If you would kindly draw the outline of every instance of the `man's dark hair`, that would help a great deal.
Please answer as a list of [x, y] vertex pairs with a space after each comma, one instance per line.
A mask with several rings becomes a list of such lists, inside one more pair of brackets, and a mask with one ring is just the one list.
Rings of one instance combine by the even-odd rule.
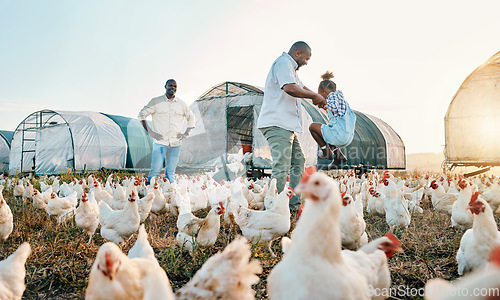
[[293, 53], [300, 50], [300, 51], [304, 52], [305, 51], [311, 51], [311, 49], [308, 44], [302, 41], [297, 41], [299, 42], [295, 42], [291, 47], [289, 51], [289, 53]]
[[175, 80], [173, 79], [168, 79], [165, 84], [166, 87], [169, 83], [169, 82], [174, 81], [175, 83]]

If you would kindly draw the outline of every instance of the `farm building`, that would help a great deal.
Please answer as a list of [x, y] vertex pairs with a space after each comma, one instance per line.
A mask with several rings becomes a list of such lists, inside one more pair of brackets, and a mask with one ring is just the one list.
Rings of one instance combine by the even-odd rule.
[[452, 99], [445, 117], [445, 163], [454, 166], [500, 166], [500, 52], [498, 52], [471, 73], [464, 81]]
[[14, 132], [11, 146], [9, 171], [12, 173], [33, 171], [37, 174], [56, 173], [70, 169], [76, 171], [104, 169], [126, 169], [137, 170], [141, 168], [149, 168], [151, 159], [152, 139], [147, 135], [137, 119], [132, 119], [124, 117], [104, 114], [96, 112], [80, 111], [76, 112], [64, 111], [43, 110], [31, 114], [20, 123]]
[[[196, 117], [196, 127], [192, 131], [189, 137], [184, 140], [179, 162], [179, 168], [188, 169], [211, 169], [224, 164], [227, 153], [235, 153], [244, 145], [251, 145], [253, 152], [253, 168], [270, 168], [272, 162], [269, 148], [265, 138], [256, 125], [263, 99], [263, 89], [246, 84], [233, 82], [225, 82], [215, 86], [199, 97], [190, 107]], [[356, 111], [357, 120], [354, 138], [352, 144], [342, 150], [349, 159], [349, 166], [357, 166], [361, 164], [370, 168], [391, 169], [404, 169], [406, 164], [405, 157], [405, 150], [403, 142], [396, 132], [388, 125], [378, 118]], [[317, 159], [317, 145], [309, 133], [308, 128], [311, 122], [327, 123], [327, 117], [326, 112], [316, 107], [308, 100], [302, 99], [303, 123], [304, 132], [298, 135], [303, 150], [306, 157], [306, 165], [317, 165], [321, 168], [325, 168], [330, 161]]]
[[9, 167], [9, 156], [11, 144], [13, 133], [12, 131], [0, 131], [0, 172], [8, 171]]

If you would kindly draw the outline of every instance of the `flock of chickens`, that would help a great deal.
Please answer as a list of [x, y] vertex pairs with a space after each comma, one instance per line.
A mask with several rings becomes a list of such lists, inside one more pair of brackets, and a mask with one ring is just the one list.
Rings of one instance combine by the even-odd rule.
[[[351, 169], [336, 180], [312, 168], [307, 168], [299, 185], [293, 190], [287, 185], [282, 192], [277, 192], [275, 179], [263, 178], [255, 181], [240, 177], [232, 181], [215, 182], [209, 174], [191, 177], [179, 174], [172, 185], [165, 177], [153, 178], [148, 186], [143, 179], [131, 176], [120, 179], [111, 174], [105, 182], [93, 175], [68, 182], [61, 182], [59, 177], [42, 177], [37, 181], [41, 190], [34, 189], [35, 179], [27, 177], [22, 179], [0, 176], [0, 239], [7, 240], [16, 220], [2, 194], [3, 189], [11, 189], [15, 198], [31, 202], [34, 207], [56, 218], [59, 224], [74, 218], [76, 226], [89, 235], [89, 244], [100, 226], [100, 234], [107, 242], [100, 247], [91, 270], [86, 291], [86, 299], [252, 299], [256, 296], [252, 286], [258, 282], [262, 268], [258, 260], [251, 260], [250, 243], [265, 245], [274, 258], [271, 243], [280, 237], [284, 256], [267, 277], [267, 290], [270, 299], [383, 299], [387, 296], [373, 294], [372, 290], [389, 290], [392, 284], [387, 259], [402, 250], [399, 240], [391, 233], [396, 227], [407, 228], [413, 214], [424, 213], [421, 204], [427, 202], [432, 208], [449, 214], [453, 225], [458, 230], [465, 230], [456, 256], [459, 274], [464, 275], [458, 283], [452, 284], [440, 279], [429, 280], [427, 299], [450, 299], [451, 291], [460, 287], [500, 287], [500, 237], [494, 215], [500, 208], [500, 180], [494, 177], [476, 177], [470, 180], [459, 176], [450, 179], [446, 174], [401, 180], [387, 171], [382, 174], [372, 171], [358, 178]], [[185, 286], [174, 294], [167, 275], [156, 259], [143, 223], [148, 219], [162, 218], [167, 214], [177, 216], [177, 240], [184, 250], [192, 255], [196, 248], [212, 247], [218, 239], [221, 223], [237, 226], [243, 236], [235, 239], [222, 251], [212, 256]], [[25, 262], [31, 251], [29, 243], [25, 243], [0, 264], [0, 299], [21, 299], [24, 290]], [[364, 213], [385, 218], [390, 230], [386, 235], [368, 241]], [[291, 216], [288, 201], [296, 193], [302, 195], [303, 202], [297, 223], [289, 238], [284, 236], [291, 230]], [[118, 245], [138, 232], [137, 240], [126, 256]], [[204, 209], [210, 210], [205, 218], [198, 218], [192, 213]]]

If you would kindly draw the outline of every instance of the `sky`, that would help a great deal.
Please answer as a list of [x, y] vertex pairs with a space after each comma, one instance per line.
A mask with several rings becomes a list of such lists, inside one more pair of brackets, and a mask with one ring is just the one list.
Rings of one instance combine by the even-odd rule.
[[444, 116], [454, 95], [467, 76], [477, 67], [500, 50], [500, 1], [435, 0], [410, 1], [398, 0], [360, 1], [233, 0], [135, 1], [123, 0], [51, 1], [0, 0], [0, 130], [14, 130], [28, 115], [41, 109], [101, 112], [135, 118], [140, 110], [152, 98], [165, 93], [164, 82], [171, 77], [177, 80], [177, 96], [189, 104], [210, 88], [224, 81], [241, 82], [263, 87], [272, 62], [296, 41], [305, 41], [312, 47], [312, 56], [308, 65], [297, 71], [303, 83], [315, 91], [323, 73], [328, 69], [335, 74], [334, 80], [353, 109], [378, 117], [390, 125], [402, 137], [407, 153], [442, 152], [444, 144]]

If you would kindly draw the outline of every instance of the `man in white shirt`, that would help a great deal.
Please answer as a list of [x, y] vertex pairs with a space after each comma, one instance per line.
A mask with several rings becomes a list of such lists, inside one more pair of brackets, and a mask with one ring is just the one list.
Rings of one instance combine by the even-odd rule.
[[[300, 98], [312, 99], [313, 104], [323, 107], [326, 103], [325, 99], [319, 94], [305, 87], [298, 77], [296, 72], [301, 66], [306, 65], [311, 56], [311, 48], [304, 42], [299, 41], [293, 44], [288, 53], [284, 53], [274, 61], [267, 77], [264, 92], [264, 98], [257, 125], [266, 138], [270, 147], [273, 164], [272, 176], [277, 179], [277, 190], [281, 193], [286, 183], [286, 176], [290, 175], [290, 187], [295, 188], [301, 178], [305, 162], [305, 158], [296, 134], [303, 132], [302, 123], [302, 112]], [[298, 195], [290, 199], [290, 210], [297, 210], [301, 200]]]
[[[173, 184], [175, 177], [175, 171], [177, 166], [182, 139], [188, 136], [190, 130], [195, 126], [195, 119], [194, 115], [185, 102], [175, 97], [177, 85], [175, 80], [169, 79], [165, 84], [166, 92], [164, 95], [154, 98], [139, 112], [138, 118], [141, 122], [144, 128], [155, 140], [153, 145], [151, 167], [148, 177], [148, 184], [152, 177], [157, 177], [162, 169], [165, 159], [166, 161], [166, 175], [168, 180]], [[152, 130], [147, 124], [146, 119], [150, 114], [152, 118]], [[186, 129], [184, 133], [181, 132], [184, 125], [186, 121]]]

